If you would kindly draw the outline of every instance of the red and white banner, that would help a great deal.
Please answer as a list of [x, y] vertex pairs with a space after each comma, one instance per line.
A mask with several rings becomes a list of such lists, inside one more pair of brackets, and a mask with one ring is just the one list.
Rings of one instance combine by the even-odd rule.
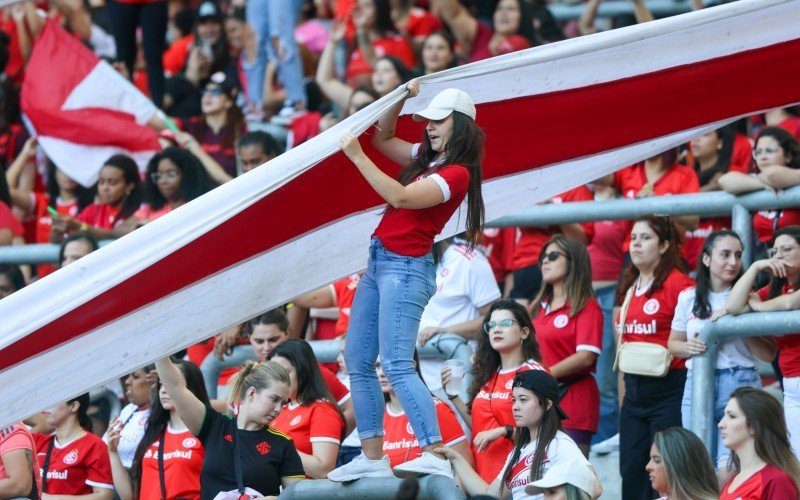
[[157, 111], [152, 102], [107, 63], [99, 59], [86, 47], [54, 21], [48, 19], [33, 49], [21, 95], [21, 107], [41, 146], [50, 159], [63, 171], [78, 182], [88, 187], [96, 183], [99, 171], [106, 160], [115, 154], [123, 153], [133, 157], [142, 168], [153, 154], [161, 149], [155, 131], [146, 125]]
[[[321, 135], [0, 302], [0, 425], [6, 424], [114, 378], [365, 266], [369, 236], [378, 222], [383, 204], [337, 147], [337, 139], [345, 130], [361, 134], [366, 153], [389, 172], [397, 169], [369, 147], [369, 129], [383, 111], [403, 97], [399, 89]], [[423, 78], [421, 96], [406, 103], [404, 116], [422, 108], [441, 89], [454, 86], [469, 92], [477, 103], [477, 120], [488, 136], [484, 190], [487, 221], [508, 214], [682, 143], [733, 118], [774, 107], [800, 102], [800, 0], [744, 0], [702, 11], [510, 54]], [[397, 135], [410, 140], [421, 137], [423, 125], [402, 117]], [[453, 234], [464, 211], [456, 214], [441, 236]]]

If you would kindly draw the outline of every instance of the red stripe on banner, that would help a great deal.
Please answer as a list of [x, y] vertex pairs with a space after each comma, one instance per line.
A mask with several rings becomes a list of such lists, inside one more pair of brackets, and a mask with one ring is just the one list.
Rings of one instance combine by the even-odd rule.
[[[589, 87], [478, 105], [478, 121], [489, 137], [483, 177], [488, 180], [637, 143], [739, 115], [800, 101], [800, 39], [750, 51]], [[378, 205], [382, 202], [342, 153], [337, 153], [202, 236], [128, 279], [0, 351], [0, 371], [75, 338], [234, 265], [341, 218]], [[403, 117], [398, 135], [407, 138], [419, 137], [423, 126]], [[372, 159], [383, 159], [368, 143], [365, 133], [361, 144]], [[382, 168], [392, 169], [391, 165], [379, 161]]]

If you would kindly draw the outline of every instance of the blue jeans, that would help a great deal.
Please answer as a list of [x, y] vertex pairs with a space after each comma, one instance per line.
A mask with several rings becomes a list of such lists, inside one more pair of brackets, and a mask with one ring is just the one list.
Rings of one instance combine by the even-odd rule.
[[616, 353], [615, 335], [612, 312], [614, 304], [616, 285], [611, 285], [596, 290], [596, 298], [604, 316], [602, 352], [597, 361], [595, 377], [600, 393], [600, 418], [597, 432], [594, 436], [592, 442], [597, 443], [609, 438], [618, 433], [619, 410], [617, 386], [617, 373], [613, 371], [613, 365]]
[[360, 440], [383, 436], [384, 399], [375, 370], [375, 363], [380, 353], [382, 367], [401, 403], [421, 447], [440, 442], [441, 438], [432, 395], [414, 367], [413, 357], [421, 315], [435, 289], [436, 266], [430, 253], [422, 257], [409, 257], [396, 254], [385, 249], [377, 238], [372, 238], [367, 267], [357, 289], [352, 307], [344, 354], [350, 377], [350, 387]]
[[223, 362], [217, 359], [213, 352], [208, 354], [201, 364], [200, 369], [203, 375], [208, 395], [210, 399], [217, 399], [218, 389], [218, 380], [222, 371], [227, 368], [242, 366], [246, 360], [255, 360], [259, 359], [250, 345], [237, 345], [233, 349], [231, 354], [225, 356]]
[[[724, 409], [728, 402], [730, 394], [739, 387], [761, 387], [761, 381], [756, 368], [747, 368], [735, 367], [735, 368], [715, 370], [715, 382], [714, 427], [716, 428], [724, 414]], [[683, 427], [689, 429], [691, 421], [692, 370], [689, 368], [681, 405]], [[716, 443], [711, 443], [710, 449], [715, 450], [713, 458], [717, 467], [725, 466], [731, 452], [723, 445], [719, 430], [715, 437]]]
[[[263, 92], [265, 72], [268, 60], [276, 60], [278, 64], [278, 75], [286, 90], [288, 101], [306, 103], [302, 66], [294, 34], [294, 30], [298, 22], [303, 0], [256, 0], [247, 2], [246, 9], [246, 18], [253, 28], [258, 39], [258, 48], [256, 57], [252, 64], [243, 61], [243, 67], [247, 81], [248, 101], [259, 105], [263, 104]], [[283, 57], [281, 61], [272, 44], [272, 38], [278, 38]]]

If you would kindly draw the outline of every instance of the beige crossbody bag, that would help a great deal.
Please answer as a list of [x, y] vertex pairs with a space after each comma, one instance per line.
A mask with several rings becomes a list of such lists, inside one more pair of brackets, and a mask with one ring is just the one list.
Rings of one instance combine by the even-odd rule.
[[622, 373], [650, 377], [664, 377], [668, 372], [673, 356], [668, 349], [658, 344], [649, 342], [623, 342], [623, 336], [628, 309], [635, 289], [635, 285], [629, 288], [626, 295], [620, 311], [619, 322], [617, 326], [618, 340], [616, 356], [614, 366], [614, 370], [618, 368]]

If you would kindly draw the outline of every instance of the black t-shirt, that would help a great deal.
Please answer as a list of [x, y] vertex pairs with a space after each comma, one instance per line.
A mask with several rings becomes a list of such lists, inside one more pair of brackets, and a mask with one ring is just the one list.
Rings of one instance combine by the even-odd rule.
[[290, 437], [269, 427], [252, 431], [237, 429], [233, 419], [207, 407], [202, 427], [197, 436], [205, 447], [205, 455], [201, 475], [201, 499], [212, 499], [220, 492], [234, 490], [238, 488], [235, 472], [233, 434], [235, 430], [241, 456], [242, 473], [244, 486], [252, 488], [265, 496], [278, 495], [282, 477], [290, 477], [305, 478], [304, 471], [300, 458]]

